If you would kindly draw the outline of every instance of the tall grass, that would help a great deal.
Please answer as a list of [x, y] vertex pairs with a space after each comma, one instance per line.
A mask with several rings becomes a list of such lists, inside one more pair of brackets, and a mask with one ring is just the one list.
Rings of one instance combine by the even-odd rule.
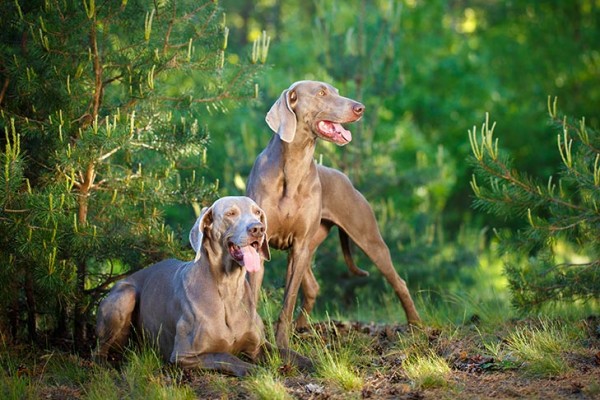
[[[291, 399], [291, 397], [287, 392], [285, 386], [280, 377], [279, 369], [282, 365], [283, 361], [279, 352], [275, 345], [270, 349], [266, 350], [263, 362], [256, 373], [247, 379], [246, 385], [255, 396], [261, 400], [282, 400]], [[265, 339], [271, 344], [275, 344], [274, 322], [279, 311], [280, 304], [262, 288], [260, 298], [260, 307], [259, 312], [263, 318], [265, 326]], [[294, 339], [291, 342], [293, 348]]]
[[293, 398], [288, 394], [284, 385], [279, 378], [269, 371], [262, 371], [248, 379], [247, 384], [251, 392], [260, 400], [286, 400]]
[[116, 370], [107, 368], [95, 368], [89, 383], [84, 390], [84, 398], [88, 400], [120, 400], [124, 394], [122, 389], [118, 386], [119, 378]]
[[27, 368], [21, 364], [22, 360], [16, 359], [9, 346], [3, 340], [0, 344], [0, 398], [9, 400], [36, 399], [39, 397], [38, 382], [33, 380], [29, 375], [28, 371], [24, 371], [23, 368]]
[[126, 398], [130, 399], [149, 400], [160, 399], [189, 400], [196, 399], [196, 395], [191, 387], [178, 384], [180, 371], [173, 367], [164, 367], [161, 359], [152, 347], [144, 345], [138, 350], [127, 349], [126, 360], [119, 374], [115, 370], [103, 368], [95, 369], [89, 384], [85, 386], [85, 398], [89, 400], [120, 399]]
[[[568, 307], [560, 305], [538, 311], [538, 315], [546, 313], [552, 317], [535, 318], [530, 313], [526, 319], [512, 320], [513, 312], [507, 312], [507, 304], [500, 295], [494, 302], [494, 293], [489, 293], [485, 303], [478, 297], [462, 294], [435, 295], [436, 301], [421, 293], [416, 296], [425, 327], [400, 332], [393, 349], [382, 347], [397, 355], [402, 364], [382, 364], [391, 371], [403, 372], [413, 387], [420, 390], [439, 389], [454, 390], [449, 360], [453, 360], [457, 349], [468, 355], [483, 354], [493, 357], [491, 369], [501, 371], [509, 369], [518, 375], [539, 378], [559, 376], [570, 371], [571, 353], [588, 352], [583, 340], [586, 330], [582, 328], [586, 316], [598, 313], [598, 303], [573, 303]], [[14, 349], [2, 344], [0, 348], [0, 399], [39, 399], [62, 387], [89, 400], [144, 399], [195, 399], [199, 396], [189, 384], [183, 384], [183, 370], [164, 364], [152, 345], [144, 344], [139, 348], [126, 350], [123, 362], [118, 369], [100, 367], [81, 357], [56, 351], [41, 355], [30, 350]], [[309, 332], [303, 335], [293, 334], [290, 343], [292, 348], [309, 357], [315, 362], [316, 371], [303, 377], [327, 395], [333, 390], [348, 393], [350, 397], [360, 395], [360, 389], [369, 387], [362, 375], [371, 372], [372, 360], [382, 356], [373, 350], [374, 336], [360, 333], [348, 325], [339, 325], [326, 316], [324, 322], [309, 321]], [[195, 387], [199, 394], [207, 390], [223, 398], [246, 397], [261, 399], [290, 399], [294, 393], [285, 377], [299, 372], [288, 367], [277, 350], [268, 352], [253, 375], [247, 378], [237, 379], [217, 374], [194, 371], [204, 383], [204, 387]], [[278, 300], [263, 293], [261, 311], [265, 320], [266, 335], [269, 342], [275, 343], [273, 323], [280, 308]], [[382, 313], [403, 313], [397, 300], [391, 292], [386, 298], [387, 306], [381, 308]], [[589, 384], [581, 391], [591, 398], [600, 393], [600, 385]], [[349, 319], [341, 314], [339, 319]]]
[[68, 385], [81, 386], [89, 381], [90, 377], [90, 369], [86, 368], [88, 361], [76, 355], [58, 352], [53, 352], [43, 356], [44, 363], [45, 378], [49, 383], [59, 385]]
[[425, 354], [418, 354], [411, 356], [404, 361], [403, 366], [405, 374], [416, 388], [424, 389], [446, 387], [449, 385], [449, 379], [452, 371], [446, 360], [432, 352]]
[[27, 376], [11, 375], [0, 369], [0, 398], [8, 400], [12, 400], [35, 399], [39, 398], [38, 388], [37, 385], [32, 382], [31, 378]]
[[542, 320], [539, 327], [518, 327], [515, 331], [511, 332], [506, 340], [508, 350], [514, 352], [517, 358], [522, 361], [524, 370], [531, 375], [545, 377], [562, 374], [568, 371], [569, 367], [564, 357], [564, 353], [576, 350], [579, 346], [579, 335], [576, 330], [567, 326], [559, 326], [546, 320]]
[[365, 349], [360, 345], [357, 344], [356, 338], [352, 332], [345, 333], [344, 344], [340, 339], [340, 334], [330, 319], [327, 320], [326, 325], [328, 334], [320, 334], [309, 318], [309, 329], [312, 333], [310, 339], [305, 340], [303, 346], [308, 352], [310, 351], [316, 363], [316, 369], [317, 375], [323, 379], [332, 383], [345, 391], [352, 391], [361, 389], [364, 383], [363, 379], [356, 367], [360, 353], [364, 353]]

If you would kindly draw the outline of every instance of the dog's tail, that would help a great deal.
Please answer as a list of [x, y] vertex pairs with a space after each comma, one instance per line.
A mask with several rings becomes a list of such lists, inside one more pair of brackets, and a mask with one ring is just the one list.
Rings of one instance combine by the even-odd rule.
[[360, 276], [369, 276], [369, 272], [366, 271], [358, 267], [353, 261], [350, 246], [350, 239], [347, 233], [340, 227], [338, 227], [339, 236], [343, 254], [344, 258], [349, 270], [355, 275]]

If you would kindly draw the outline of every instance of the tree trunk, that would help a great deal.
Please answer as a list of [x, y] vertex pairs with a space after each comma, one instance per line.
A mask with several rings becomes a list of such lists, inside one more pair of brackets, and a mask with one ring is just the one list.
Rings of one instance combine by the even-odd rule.
[[53, 334], [55, 338], [65, 338], [67, 333], [67, 322], [66, 324], [67, 316], [67, 312], [63, 304], [59, 302], [57, 307], [58, 308], [56, 315], [56, 326], [54, 330]]
[[18, 338], [19, 322], [19, 315], [20, 309], [18, 292], [19, 294], [19, 289], [17, 289], [11, 305], [8, 311], [8, 315], [9, 327], [10, 336], [13, 342], [17, 342]]
[[87, 268], [85, 260], [79, 260], [77, 264], [77, 272], [76, 291], [75, 291], [77, 298], [75, 303], [75, 307], [73, 319], [73, 338], [75, 347], [85, 342], [86, 336], [85, 328], [86, 310], [84, 295], [86, 272]]
[[27, 319], [28, 337], [31, 342], [35, 342], [37, 340], [36, 319], [36, 306], [33, 283], [33, 277], [29, 268], [26, 269], [24, 288], [27, 306]]
[[[73, 321], [73, 336], [76, 347], [85, 341], [86, 336], [86, 318], [85, 283], [87, 275], [87, 263], [85, 255], [77, 261], [76, 297]], [[103, 70], [97, 41], [96, 22], [96, 17], [94, 14], [90, 28], [90, 48], [93, 59], [94, 85], [94, 91], [92, 101], [92, 109], [91, 122], [95, 121], [98, 117], [103, 95], [103, 85], [102, 76]], [[87, 226], [88, 207], [90, 192], [93, 188], [96, 175], [94, 162], [92, 161], [88, 165], [82, 180], [79, 185], [78, 224], [83, 227]]]

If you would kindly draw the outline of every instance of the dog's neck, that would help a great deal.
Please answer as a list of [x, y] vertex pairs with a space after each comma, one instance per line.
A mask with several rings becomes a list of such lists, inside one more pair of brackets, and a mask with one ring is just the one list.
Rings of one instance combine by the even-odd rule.
[[279, 152], [279, 161], [283, 175], [284, 184], [287, 191], [294, 193], [314, 168], [314, 154], [316, 146], [316, 138], [307, 127], [299, 129], [294, 140], [290, 143], [285, 142], [276, 135], [273, 139], [275, 151]]
[[239, 287], [239, 281], [243, 282], [245, 279], [245, 269], [236, 263], [221, 250], [215, 252], [204, 247], [201, 250], [202, 253], [200, 259], [194, 264], [194, 268], [198, 269], [202, 275], [210, 274], [210, 279], [220, 285], [235, 287]]

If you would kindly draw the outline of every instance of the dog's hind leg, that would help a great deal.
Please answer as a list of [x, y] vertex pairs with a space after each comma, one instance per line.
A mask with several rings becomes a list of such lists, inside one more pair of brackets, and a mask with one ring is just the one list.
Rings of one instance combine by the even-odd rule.
[[132, 317], [136, 303], [136, 290], [134, 286], [126, 282], [120, 282], [100, 304], [98, 310], [96, 331], [98, 340], [98, 347], [95, 356], [102, 359], [106, 359], [109, 351], [113, 348], [122, 349], [130, 336]]

